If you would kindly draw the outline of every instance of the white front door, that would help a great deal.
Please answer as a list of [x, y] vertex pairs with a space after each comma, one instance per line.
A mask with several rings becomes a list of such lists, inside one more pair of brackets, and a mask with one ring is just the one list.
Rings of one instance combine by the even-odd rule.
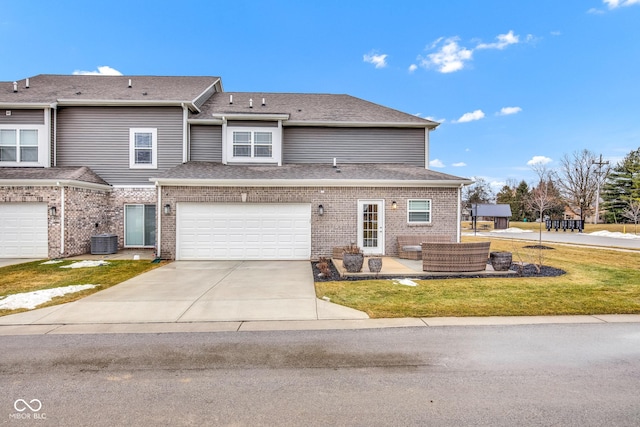
[[365, 255], [384, 255], [384, 200], [358, 200], [358, 244]]

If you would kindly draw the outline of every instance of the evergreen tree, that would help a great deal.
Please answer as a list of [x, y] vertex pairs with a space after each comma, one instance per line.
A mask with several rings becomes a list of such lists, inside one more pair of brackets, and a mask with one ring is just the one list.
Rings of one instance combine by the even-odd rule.
[[602, 199], [604, 200], [607, 211], [607, 222], [618, 222], [624, 219], [623, 213], [627, 210], [630, 202], [635, 201], [640, 201], [640, 147], [636, 150], [632, 151], [626, 155], [624, 159], [615, 166], [611, 171], [608, 176], [602, 192]]

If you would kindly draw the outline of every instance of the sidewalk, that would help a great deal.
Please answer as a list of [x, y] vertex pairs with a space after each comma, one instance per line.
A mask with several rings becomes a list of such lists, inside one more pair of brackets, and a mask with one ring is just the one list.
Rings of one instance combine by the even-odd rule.
[[82, 324], [30, 324], [0, 325], [0, 336], [27, 335], [90, 334], [153, 333], [192, 333], [235, 332], [284, 331], [319, 330], [370, 329], [411, 327], [418, 328], [456, 326], [460, 327], [559, 324], [595, 324], [618, 323], [640, 323], [640, 315], [579, 315], [577, 316], [552, 316], [470, 317], [458, 318], [452, 317], [375, 319], [326, 320], [290, 321], [193, 322], [146, 323]]

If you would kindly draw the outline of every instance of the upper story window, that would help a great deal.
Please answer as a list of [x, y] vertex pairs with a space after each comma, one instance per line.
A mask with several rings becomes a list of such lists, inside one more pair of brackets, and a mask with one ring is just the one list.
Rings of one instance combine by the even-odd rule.
[[408, 223], [413, 224], [426, 224], [431, 223], [431, 200], [427, 199], [417, 199], [415, 200], [408, 200], [408, 206], [407, 210], [408, 218]]
[[254, 158], [258, 157], [265, 158], [269, 158], [273, 157], [273, 151], [272, 147], [273, 143], [273, 137], [272, 132], [258, 131], [233, 131], [233, 157], [247, 157]]
[[281, 163], [281, 128], [277, 127], [250, 127], [228, 126], [226, 132], [226, 162], [231, 163]]
[[130, 168], [157, 168], [157, 128], [130, 128]]
[[43, 126], [29, 126], [5, 125], [0, 128], [0, 165], [7, 166], [45, 166], [46, 156], [45, 130]]

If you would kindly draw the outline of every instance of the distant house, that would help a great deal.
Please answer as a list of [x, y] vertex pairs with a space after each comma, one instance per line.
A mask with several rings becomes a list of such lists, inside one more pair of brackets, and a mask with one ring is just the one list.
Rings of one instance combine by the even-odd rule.
[[460, 239], [460, 189], [472, 181], [429, 169], [429, 135], [438, 123], [347, 95], [224, 92], [219, 77], [97, 76], [40, 75], [15, 82], [0, 83], [0, 257], [65, 257], [89, 252], [92, 235], [116, 234], [120, 248], [154, 248], [159, 257], [171, 259], [300, 259], [313, 259], [331, 255], [333, 247], [356, 242], [366, 254], [397, 255], [396, 235], [442, 233]]
[[494, 223], [494, 229], [505, 229], [509, 228], [509, 220], [512, 215], [511, 209], [509, 204], [473, 204], [471, 214], [472, 216], [473, 228], [476, 229], [476, 221], [481, 218], [484, 220], [492, 219]]

